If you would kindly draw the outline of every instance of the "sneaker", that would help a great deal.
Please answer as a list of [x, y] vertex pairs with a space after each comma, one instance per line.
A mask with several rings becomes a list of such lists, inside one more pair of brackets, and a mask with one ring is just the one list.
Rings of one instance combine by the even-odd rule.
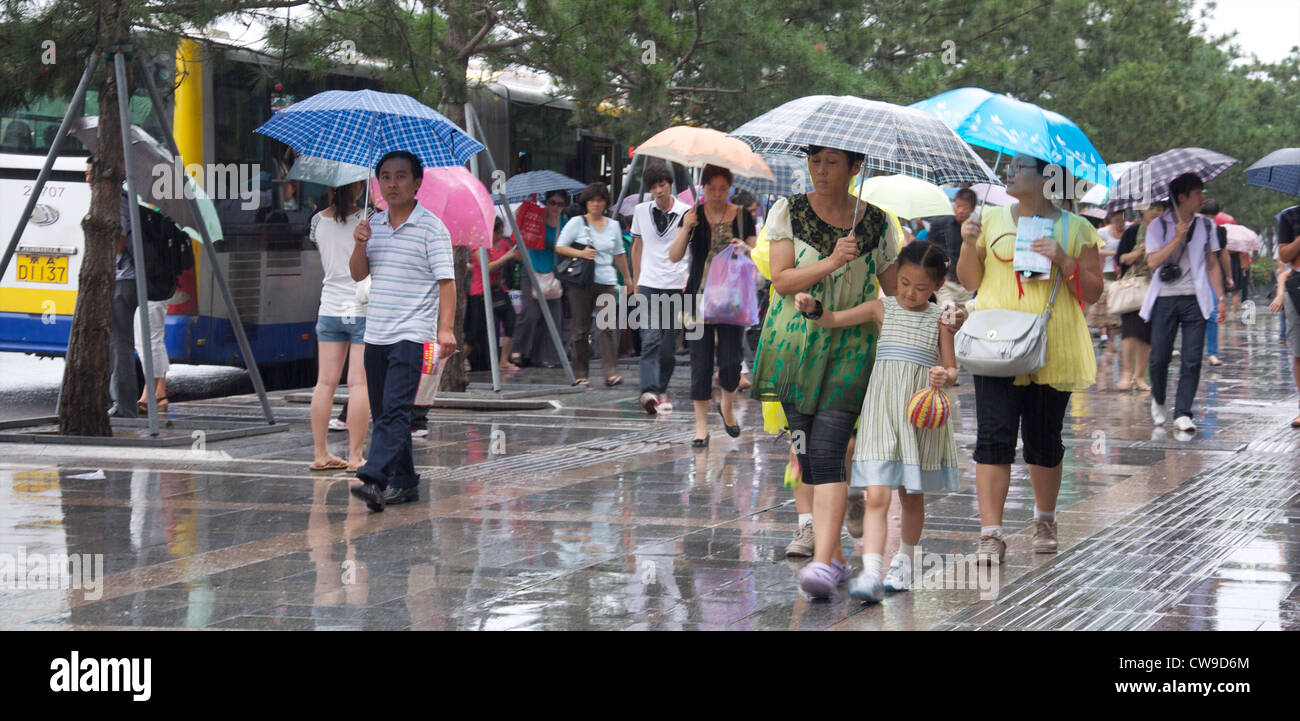
[[1175, 419], [1174, 425], [1178, 431], [1189, 432], [1194, 432], [1196, 428], [1195, 424], [1189, 416], [1180, 416]]
[[981, 537], [979, 543], [977, 550], [977, 562], [982, 565], [999, 565], [1005, 560], [1006, 548], [1006, 544], [1000, 537], [996, 536], [987, 535]]
[[880, 577], [877, 573], [864, 571], [852, 580], [849, 586], [849, 594], [852, 599], [869, 603], [878, 603], [883, 599], [885, 590]]
[[660, 395], [657, 411], [663, 413], [671, 412], [674, 409], [667, 393]]
[[1166, 421], [1166, 415], [1164, 405], [1152, 400], [1150, 410], [1153, 423], [1158, 426], [1162, 426]]
[[792, 542], [786, 547], [785, 552], [787, 556], [795, 556], [808, 557], [813, 555], [814, 549], [814, 534], [812, 521], [808, 521], [800, 526], [794, 535]]
[[912, 562], [906, 555], [896, 554], [892, 560], [883, 582], [884, 591], [909, 591], [913, 573]]
[[846, 513], [846, 525], [851, 538], [860, 539], [863, 534], [863, 522], [865, 511], [865, 489], [849, 487]]
[[411, 438], [424, 438], [428, 436], [428, 429], [411, 429]]
[[798, 575], [799, 584], [802, 591], [812, 598], [829, 598], [838, 584], [838, 575], [832, 567], [826, 564], [817, 562], [811, 562], [801, 569]]
[[1218, 357], [1214, 355], [1210, 355], [1207, 359], [1208, 365], [1217, 367], [1222, 365], [1222, 361]]
[[331, 418], [328, 424], [328, 431], [347, 431], [347, 423], [336, 418]]
[[1057, 538], [1057, 525], [1055, 520], [1033, 519], [1034, 532], [1032, 542], [1032, 548], [1035, 553], [1055, 553], [1058, 547]]
[[659, 404], [659, 400], [653, 393], [647, 392], [643, 392], [639, 398], [639, 404], [645, 411], [648, 415], [655, 415]]
[[849, 581], [853, 574], [851, 567], [839, 560], [833, 560], [831, 567], [835, 574], [836, 586]]

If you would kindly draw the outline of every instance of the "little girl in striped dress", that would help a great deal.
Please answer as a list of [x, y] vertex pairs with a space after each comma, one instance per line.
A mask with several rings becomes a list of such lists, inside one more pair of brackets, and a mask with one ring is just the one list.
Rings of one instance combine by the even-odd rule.
[[[953, 332], [940, 323], [941, 309], [931, 301], [932, 295], [943, 284], [949, 260], [939, 246], [923, 241], [909, 244], [900, 251], [896, 296], [866, 302], [844, 311], [822, 311], [819, 303], [806, 293], [796, 295], [796, 308], [826, 328], [876, 323], [881, 325], [875, 361], [859, 421], [850, 483], [854, 487], [866, 487], [866, 508], [862, 541], [864, 571], [850, 583], [850, 597], [873, 603], [881, 601], [885, 590], [902, 591], [910, 588], [914, 555], [918, 553], [924, 515], [924, 493], [957, 490], [956, 447], [949, 418], [937, 428], [918, 428], [910, 422], [907, 405], [913, 394], [928, 387], [942, 388], [952, 385], [957, 379]], [[897, 488], [902, 512], [900, 545], [882, 582], [881, 573], [891, 489]]]

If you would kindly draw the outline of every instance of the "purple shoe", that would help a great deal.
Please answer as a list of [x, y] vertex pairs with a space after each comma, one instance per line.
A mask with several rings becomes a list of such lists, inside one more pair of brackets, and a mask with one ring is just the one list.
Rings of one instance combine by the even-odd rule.
[[835, 576], [836, 586], [845, 583], [851, 579], [853, 572], [851, 568], [843, 562], [838, 560], [834, 560], [831, 565]]
[[839, 574], [829, 565], [818, 562], [810, 562], [797, 574], [801, 590], [812, 598], [829, 598], [833, 593], [835, 588], [839, 581]]

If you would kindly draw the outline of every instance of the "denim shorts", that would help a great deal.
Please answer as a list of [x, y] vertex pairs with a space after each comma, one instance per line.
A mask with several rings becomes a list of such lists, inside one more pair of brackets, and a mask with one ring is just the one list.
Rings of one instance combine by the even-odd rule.
[[320, 315], [316, 325], [316, 334], [319, 341], [324, 342], [346, 342], [352, 344], [364, 344], [366, 321], [364, 315], [350, 318]]

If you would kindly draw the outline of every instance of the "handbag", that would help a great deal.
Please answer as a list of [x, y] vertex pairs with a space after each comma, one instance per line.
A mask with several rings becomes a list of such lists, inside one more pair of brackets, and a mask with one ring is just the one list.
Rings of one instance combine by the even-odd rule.
[[545, 249], [546, 212], [542, 207], [531, 201], [525, 201], [519, 207], [516, 214], [516, 223], [526, 248], [534, 250], [540, 250]]
[[973, 374], [994, 377], [1011, 377], [1038, 372], [1046, 365], [1047, 342], [1046, 329], [1061, 282], [1061, 275], [1056, 268], [1056, 279], [1046, 308], [1040, 315], [1006, 309], [989, 309], [972, 312], [955, 336], [954, 347], [956, 357], [960, 364]]
[[[559, 281], [566, 284], [581, 286], [589, 286], [594, 282], [595, 260], [568, 256], [564, 256], [556, 263], [555, 274]], [[590, 227], [586, 218], [582, 217], [582, 221], [585, 227], [588, 244], [579, 244], [575, 243], [569, 247], [577, 250], [584, 250], [591, 247]]]
[[[954, 338], [955, 355], [959, 363], [973, 374], [994, 377], [1010, 377], [1035, 373], [1047, 364], [1047, 327], [1062, 279], [1060, 269], [1053, 267], [1056, 278], [1049, 299], [1043, 312], [1036, 314], [1006, 309], [989, 309], [972, 312]], [[1069, 240], [1068, 213], [1063, 213], [1065, 241]]]
[[[548, 272], [546, 273], [537, 273], [537, 283], [531, 292], [534, 298], [539, 300], [555, 300], [561, 298], [563, 294], [563, 288], [554, 273]], [[538, 291], [541, 290], [541, 298], [538, 298]]]
[[1140, 310], [1149, 291], [1151, 282], [1149, 276], [1130, 273], [1113, 282], [1108, 291], [1108, 303], [1110, 312], [1119, 315]]

